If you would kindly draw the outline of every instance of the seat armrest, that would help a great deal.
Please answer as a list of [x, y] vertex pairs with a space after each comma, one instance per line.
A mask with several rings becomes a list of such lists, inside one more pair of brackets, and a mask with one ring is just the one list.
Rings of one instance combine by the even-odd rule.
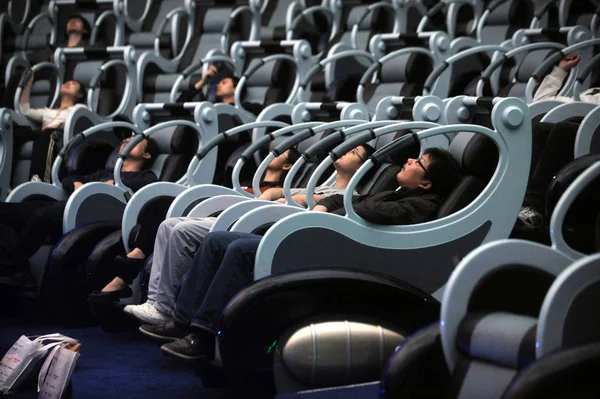
[[192, 209], [188, 215], [190, 217], [209, 217], [217, 212], [221, 212], [238, 203], [248, 201], [248, 198], [240, 195], [219, 195], [207, 199], [198, 204]]
[[92, 182], [84, 185], [71, 195], [68, 200], [66, 206], [63, 221], [63, 233], [66, 233], [75, 228], [92, 222], [109, 221], [121, 221], [127, 200], [128, 194], [125, 190], [116, 186], [110, 184], [99, 182]]
[[186, 187], [179, 184], [168, 182], [156, 182], [143, 187], [134, 194], [127, 203], [123, 214], [121, 227], [124, 246], [127, 252], [132, 251], [128, 244], [131, 231], [138, 222], [138, 217], [144, 208], [153, 198], [162, 197], [170, 197], [175, 198], [184, 191]]
[[[211, 231], [226, 231], [243, 216], [250, 212], [259, 208], [265, 207], [269, 208], [275, 204], [269, 201], [245, 199], [245, 200], [229, 207], [220, 214], [211, 228]], [[252, 230], [247, 231], [252, 233]]]
[[180, 194], [177, 197], [173, 202], [170, 207], [167, 214], [167, 218], [187, 216], [192, 209], [197, 205], [197, 201], [220, 195], [239, 195], [241, 194], [232, 189], [212, 184], [204, 184], [188, 188]]
[[307, 212], [305, 209], [293, 206], [276, 203], [270, 203], [265, 206], [253, 210], [240, 217], [238, 221], [232, 226], [231, 231], [240, 232], [247, 232], [249, 233], [266, 224], [276, 222], [288, 216], [295, 214]]
[[59, 201], [63, 201], [67, 199], [69, 195], [66, 191], [58, 187], [48, 183], [38, 182], [26, 182], [14, 188], [7, 198], [5, 202], [21, 202], [34, 195], [37, 196], [45, 196]]

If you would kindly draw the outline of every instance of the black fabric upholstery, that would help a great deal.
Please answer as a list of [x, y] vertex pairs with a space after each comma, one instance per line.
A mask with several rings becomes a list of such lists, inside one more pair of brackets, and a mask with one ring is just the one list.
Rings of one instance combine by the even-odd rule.
[[482, 135], [475, 135], [469, 142], [463, 153], [461, 165], [464, 174], [476, 176], [485, 180], [489, 180], [495, 171], [497, 164], [499, 155], [497, 147], [492, 140]]
[[381, 398], [387, 399], [404, 398], [418, 399], [443, 398], [450, 380], [450, 375], [443, 355], [440, 337], [439, 323], [435, 323], [412, 335], [390, 359], [382, 376], [381, 383]]
[[189, 128], [179, 126], [173, 133], [171, 140], [171, 148], [172, 154], [168, 156], [163, 165], [159, 179], [162, 181], [169, 181], [174, 182], [183, 176], [186, 172], [189, 164], [194, 154], [198, 147], [198, 137], [195, 131]]
[[[590, 254], [596, 251], [596, 242], [594, 237], [595, 229], [595, 217], [600, 211], [600, 179], [596, 179], [591, 183], [581, 192], [571, 205], [567, 213], [562, 227], [564, 239], [571, 248], [586, 254]], [[573, 181], [595, 161], [600, 160], [600, 154], [593, 154], [574, 160], [561, 170], [555, 177], [548, 188], [546, 208], [548, 216], [553, 212], [557, 202], [560, 197]]]
[[559, 352], [543, 358], [534, 364], [519, 376], [503, 395], [503, 399], [526, 399], [533, 398], [556, 399], [594, 399], [600, 397], [600, 384], [598, 384], [598, 370], [600, 370], [600, 343], [596, 343], [569, 350]]
[[478, 177], [470, 175], [472, 176], [463, 176], [457, 185], [441, 204], [437, 213], [437, 218], [442, 218], [450, 215], [462, 209], [471, 203], [483, 190], [486, 186], [488, 182]]
[[481, 279], [473, 290], [469, 301], [468, 312], [488, 312], [499, 311], [534, 317], [538, 317], [544, 297], [556, 277], [533, 267], [521, 265], [507, 266], [487, 275]]
[[370, 194], [375, 194], [381, 192], [387, 191], [394, 190], [398, 188], [398, 182], [396, 176], [401, 170], [402, 166], [396, 165], [389, 165], [377, 176], [374, 182], [369, 191]]
[[107, 161], [117, 146], [116, 138], [110, 142], [106, 140], [96, 139], [91, 138], [81, 142], [79, 145], [75, 146], [66, 157], [66, 162], [62, 163], [67, 169], [62, 171], [62, 176], [69, 175], [87, 175], [95, 172], [104, 169]]

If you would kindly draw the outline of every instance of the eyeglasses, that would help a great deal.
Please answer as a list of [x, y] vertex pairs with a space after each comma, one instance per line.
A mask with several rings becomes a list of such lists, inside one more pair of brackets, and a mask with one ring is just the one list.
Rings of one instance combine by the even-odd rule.
[[350, 152], [354, 154], [360, 159], [363, 164], [365, 161], [362, 156], [361, 156], [359, 151], [355, 148], [350, 151]]
[[425, 174], [426, 177], [428, 173], [428, 171], [426, 167], [425, 167], [421, 161], [421, 158], [419, 158], [414, 161], [424, 170]]

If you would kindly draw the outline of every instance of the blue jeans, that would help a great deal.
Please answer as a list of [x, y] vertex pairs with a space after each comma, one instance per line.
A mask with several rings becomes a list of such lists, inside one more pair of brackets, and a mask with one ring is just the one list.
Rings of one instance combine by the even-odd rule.
[[229, 301], [245, 286], [253, 281], [254, 261], [259, 244], [262, 237], [255, 234], [227, 232], [213, 232], [206, 236], [187, 274], [187, 278], [181, 287], [175, 306], [174, 318], [179, 322], [217, 333], [219, 317]]

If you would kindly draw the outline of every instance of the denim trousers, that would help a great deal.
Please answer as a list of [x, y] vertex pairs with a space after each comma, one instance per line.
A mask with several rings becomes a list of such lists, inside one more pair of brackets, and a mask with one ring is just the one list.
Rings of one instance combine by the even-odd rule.
[[245, 286], [253, 282], [254, 260], [262, 236], [252, 234], [229, 232], [212, 232], [205, 237], [181, 287], [175, 305], [174, 318], [179, 322], [216, 333], [220, 316], [229, 301]]

